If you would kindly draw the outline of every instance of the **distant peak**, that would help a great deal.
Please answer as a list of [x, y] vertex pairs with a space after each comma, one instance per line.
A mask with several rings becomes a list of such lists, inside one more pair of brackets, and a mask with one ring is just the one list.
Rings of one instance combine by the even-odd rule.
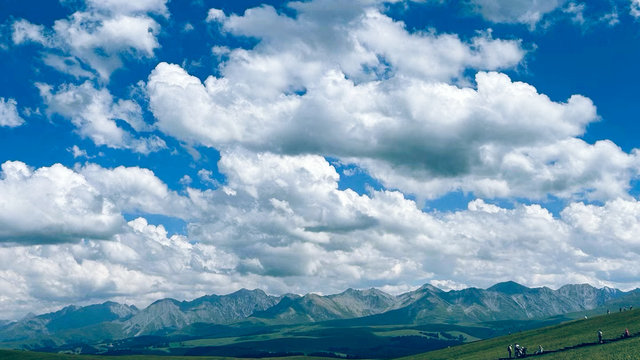
[[172, 303], [178, 305], [180, 302], [178, 300], [171, 298], [162, 298], [164, 299], [160, 299], [153, 302], [150, 306], [153, 305], [168, 303]]
[[242, 288], [228, 295], [245, 296], [252, 294], [263, 294], [267, 295], [261, 289], [257, 289], [251, 290], [244, 288]]
[[29, 313], [25, 315], [22, 319], [23, 320], [29, 320], [34, 318], [38, 316], [32, 312], [29, 312]]
[[507, 281], [505, 282], [501, 282], [494, 285], [486, 290], [513, 295], [511, 294], [523, 293], [521, 292], [531, 289], [513, 281]]
[[437, 287], [427, 283], [420, 287], [417, 291], [428, 291], [435, 292], [437, 293], [444, 292], [443, 290]]
[[559, 290], [581, 289], [596, 289], [595, 287], [589, 284], [585, 283], [581, 284], [569, 284], [565, 285], [558, 289]]

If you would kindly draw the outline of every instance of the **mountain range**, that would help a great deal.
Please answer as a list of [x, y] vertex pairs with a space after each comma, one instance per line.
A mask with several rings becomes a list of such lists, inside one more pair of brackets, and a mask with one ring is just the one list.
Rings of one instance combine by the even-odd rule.
[[218, 325], [249, 324], [253, 326], [264, 326], [313, 323], [344, 320], [365, 324], [471, 324], [494, 321], [542, 319], [558, 315], [610, 306], [613, 311], [619, 306], [635, 303], [640, 297], [640, 289], [627, 292], [605, 287], [599, 289], [587, 284], [567, 285], [555, 290], [546, 287], [529, 288], [514, 282], [502, 282], [486, 289], [473, 288], [445, 291], [428, 284], [416, 290], [395, 296], [376, 289], [359, 290], [348, 289], [342, 293], [324, 296], [315, 294], [272, 296], [259, 289], [249, 290], [243, 289], [228, 295], [207, 295], [191, 301], [180, 301], [173, 299], [158, 300], [144, 309], [112, 302], [81, 307], [69, 306], [58, 311], [37, 316], [31, 315], [14, 322], [0, 321], [0, 347], [52, 347], [64, 344], [102, 342], [148, 335], [163, 336], [188, 332], [191, 328], [204, 324]]

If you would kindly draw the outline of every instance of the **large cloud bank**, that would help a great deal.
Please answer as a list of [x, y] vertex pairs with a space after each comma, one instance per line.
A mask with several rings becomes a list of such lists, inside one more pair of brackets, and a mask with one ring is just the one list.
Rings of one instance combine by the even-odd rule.
[[[68, 118], [78, 134], [100, 146], [146, 154], [168, 147], [154, 130], [186, 147], [209, 147], [221, 152], [217, 168], [227, 179], [220, 185], [211, 180], [212, 169], [200, 168], [198, 176], [216, 186], [172, 188], [149, 169], [123, 166], [108, 168], [95, 163], [33, 167], [19, 161], [5, 161], [0, 174], [0, 289], [0, 318], [14, 318], [29, 311], [51, 309], [73, 302], [126, 301], [142, 305], [164, 296], [182, 298], [259, 287], [273, 293], [335, 292], [350, 287], [377, 287], [397, 293], [427, 282], [446, 287], [483, 286], [510, 279], [534, 286], [585, 282], [628, 289], [639, 286], [640, 203], [628, 192], [640, 169], [638, 150], [626, 152], [608, 139], [590, 143], [581, 139], [590, 123], [600, 120], [595, 103], [578, 93], [565, 99], [552, 99], [529, 84], [513, 80], [503, 72], [519, 68], [528, 52], [519, 40], [494, 38], [489, 30], [468, 38], [431, 30], [415, 31], [389, 16], [380, 1], [319, 0], [289, 3], [287, 13], [262, 5], [237, 16], [213, 8], [202, 14], [211, 31], [228, 38], [252, 39], [254, 47], [213, 46], [212, 55], [222, 59], [216, 73], [202, 81], [180, 65], [158, 61], [143, 86], [154, 121], [150, 124], [140, 103], [114, 97], [106, 86], [112, 73], [129, 59], [151, 58], [160, 46], [158, 17], [170, 17], [165, 1], [109, 1], [87, 1], [84, 8], [48, 28], [19, 19], [13, 23], [13, 43], [39, 43], [45, 63], [76, 78], [79, 84], [38, 85], [48, 115]], [[561, 5], [563, 1], [515, 2], [505, 9], [503, 2], [475, 1], [476, 10], [492, 22], [517, 22], [532, 25]], [[360, 193], [342, 186], [338, 163], [368, 174], [384, 186]], [[452, 192], [464, 192], [474, 198], [463, 211], [424, 211], [424, 199], [436, 199]], [[22, 124], [14, 100], [2, 100], [0, 125], [14, 127]], [[185, 222], [185, 234], [169, 234], [161, 224], [163, 217]], [[567, 204], [555, 215], [540, 204], [551, 197]], [[492, 200], [517, 199], [527, 204], [496, 206]]]
[[[64, 303], [97, 301], [107, 298], [144, 304], [163, 296], [189, 298], [213, 292], [221, 293], [244, 287], [260, 287], [272, 293], [320, 291], [328, 294], [350, 286], [361, 287], [377, 286], [395, 292], [406, 290], [420, 281], [450, 286], [487, 286], [498, 281], [511, 279], [532, 285], [559, 285], [573, 281], [630, 288], [640, 272], [637, 262], [640, 246], [634, 235], [640, 227], [640, 203], [634, 199], [609, 201], [600, 206], [574, 202], [565, 208], [558, 219], [540, 205], [520, 205], [508, 210], [478, 199], [470, 202], [466, 210], [448, 213], [427, 213], [398, 191], [374, 191], [361, 195], [349, 189], [339, 190], [337, 169], [318, 155], [293, 156], [235, 150], [224, 153], [218, 167], [228, 176], [228, 184], [215, 190], [186, 189], [183, 193], [173, 192], [150, 171], [134, 167], [109, 169], [91, 164], [72, 170], [59, 165], [32, 170], [21, 163], [5, 162], [0, 187], [1, 199], [21, 199], [1, 203], [0, 220], [3, 224], [0, 273], [12, 293], [3, 303], [21, 303], [19, 307], [4, 306], [3, 318], [38, 308], [54, 308]], [[171, 213], [189, 221], [187, 235], [168, 235], [163, 226], [150, 225], [143, 217], [124, 223], [121, 214], [139, 211], [151, 214]], [[26, 240], [40, 245], [24, 246]]]

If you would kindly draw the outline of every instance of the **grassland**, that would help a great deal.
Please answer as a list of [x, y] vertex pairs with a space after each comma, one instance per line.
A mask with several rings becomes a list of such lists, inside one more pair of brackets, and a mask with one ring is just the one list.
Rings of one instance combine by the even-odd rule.
[[[103, 356], [81, 355], [52, 354], [48, 353], [22, 351], [0, 350], [0, 359], [5, 360], [217, 360], [230, 359], [227, 357], [207, 357], [179, 356], [163, 356], [143, 355], [121, 356]], [[328, 358], [316, 357], [311, 357], [296, 356], [292, 357], [262, 358], [260, 360], [300, 360], [304, 359], [311, 360], [325, 360]]]
[[497, 338], [479, 341], [445, 349], [407, 357], [404, 359], [439, 360], [452, 359], [465, 360], [496, 359], [507, 356], [507, 345], [517, 343], [528, 348], [528, 354], [533, 353], [541, 344], [546, 351], [558, 351], [535, 358], [547, 360], [560, 359], [638, 359], [640, 352], [640, 336], [615, 342], [559, 351], [581, 344], [597, 343], [597, 330], [602, 329], [605, 340], [619, 339], [627, 327], [632, 335], [640, 335], [640, 310], [621, 312], [593, 317], [588, 319], [576, 320], [549, 327], [521, 332]]

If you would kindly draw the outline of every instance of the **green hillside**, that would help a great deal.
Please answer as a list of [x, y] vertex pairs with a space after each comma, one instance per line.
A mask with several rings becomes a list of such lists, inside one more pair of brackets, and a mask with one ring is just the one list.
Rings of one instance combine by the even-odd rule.
[[[640, 351], [640, 310], [617, 312], [607, 315], [602, 315], [587, 319], [576, 320], [544, 328], [520, 332], [506, 336], [475, 342], [437, 351], [406, 357], [406, 359], [421, 359], [425, 360], [450, 359], [466, 360], [495, 359], [507, 356], [507, 345], [516, 343], [527, 347], [529, 355], [537, 350], [538, 345], [542, 345], [545, 351], [556, 351], [536, 358], [548, 360], [555, 359], [636, 359]], [[582, 344], [597, 343], [597, 330], [602, 329], [605, 340], [616, 340], [620, 338], [626, 327], [634, 337], [628, 339], [602, 344], [566, 349]]]
[[[5, 360], [217, 360], [230, 359], [227, 357], [192, 357], [186, 356], [182, 357], [166, 356], [141, 355], [129, 356], [100, 356], [78, 355], [55, 354], [36, 352], [6, 350], [0, 350], [0, 359]], [[315, 357], [307, 357], [297, 356], [294, 357], [261, 358], [261, 360], [302, 360], [300, 359], [322, 360], [327, 358]]]

